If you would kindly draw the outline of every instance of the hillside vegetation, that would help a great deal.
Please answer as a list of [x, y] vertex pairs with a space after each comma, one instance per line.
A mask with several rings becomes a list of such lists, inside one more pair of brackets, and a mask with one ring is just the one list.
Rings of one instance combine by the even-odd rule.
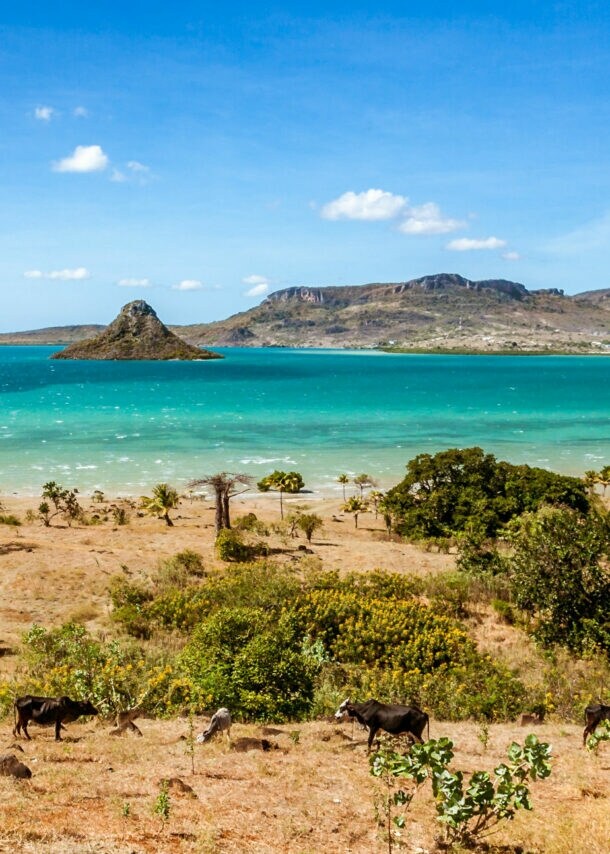
[[[529, 290], [522, 284], [504, 280], [472, 281], [456, 274], [442, 273], [403, 282], [352, 286], [321, 287], [309, 286], [287, 288], [271, 294], [258, 306], [220, 321], [170, 328], [192, 344], [207, 346], [269, 346], [359, 348], [387, 348], [397, 350], [509, 352], [549, 352], [600, 353], [610, 347], [610, 301], [607, 289], [568, 296], [555, 289], [541, 291]], [[62, 343], [95, 334], [96, 327], [67, 327], [0, 335], [0, 343]]]

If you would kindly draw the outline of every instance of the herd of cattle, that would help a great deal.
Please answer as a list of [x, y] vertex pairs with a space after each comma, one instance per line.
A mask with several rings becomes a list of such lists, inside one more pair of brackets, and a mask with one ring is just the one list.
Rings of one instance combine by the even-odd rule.
[[[337, 721], [349, 716], [368, 729], [368, 750], [370, 751], [376, 734], [381, 730], [393, 735], [407, 734], [418, 743], [423, 743], [422, 734], [426, 728], [429, 739], [429, 715], [416, 707], [393, 704], [384, 704], [372, 699], [362, 703], [354, 703], [348, 698], [340, 706], [334, 716]], [[97, 715], [98, 711], [89, 700], [75, 701], [66, 696], [55, 698], [27, 695], [16, 700], [14, 706], [15, 715], [14, 736], [20, 736], [21, 732], [30, 741], [27, 725], [31, 722], [42, 725], [55, 725], [55, 740], [61, 741], [61, 731], [65, 724], [75, 721], [80, 717]], [[197, 742], [205, 743], [217, 733], [225, 732], [230, 741], [231, 716], [228, 709], [222, 707], [212, 716], [208, 728], [197, 737]], [[610, 720], [610, 706], [598, 702], [585, 708], [585, 728], [583, 734], [583, 744], [596, 729], [602, 720]]]

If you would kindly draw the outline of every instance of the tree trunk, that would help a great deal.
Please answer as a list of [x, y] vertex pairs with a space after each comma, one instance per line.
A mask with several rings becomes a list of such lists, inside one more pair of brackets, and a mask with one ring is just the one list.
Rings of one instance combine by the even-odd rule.
[[356, 530], [358, 527], [358, 513], [355, 513], [354, 515], [355, 525]]
[[281, 519], [283, 520], [284, 517], [283, 512], [283, 492], [284, 491], [280, 490], [280, 509]]
[[225, 528], [229, 529], [231, 528], [230, 517], [230, 495], [228, 491], [224, 491], [222, 499], [223, 507], [223, 524]]
[[163, 517], [165, 519], [166, 525], [172, 527], [173, 525], [173, 521], [170, 519], [169, 514], [170, 513], [166, 512]]
[[224, 516], [223, 493], [221, 488], [215, 488], [215, 530], [217, 536], [224, 526]]

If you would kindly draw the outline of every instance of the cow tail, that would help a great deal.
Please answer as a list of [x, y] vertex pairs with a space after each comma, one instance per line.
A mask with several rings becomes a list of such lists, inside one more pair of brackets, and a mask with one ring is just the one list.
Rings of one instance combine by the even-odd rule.
[[427, 740], [431, 739], [430, 738], [429, 729], [429, 715], [427, 718]]

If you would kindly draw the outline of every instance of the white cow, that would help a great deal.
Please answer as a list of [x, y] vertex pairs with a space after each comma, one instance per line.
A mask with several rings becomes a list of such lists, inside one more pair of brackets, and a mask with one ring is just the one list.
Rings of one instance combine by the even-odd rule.
[[205, 743], [211, 739], [216, 733], [225, 732], [230, 742], [231, 719], [231, 715], [228, 709], [223, 707], [217, 710], [212, 717], [207, 729], [197, 736], [196, 743]]

